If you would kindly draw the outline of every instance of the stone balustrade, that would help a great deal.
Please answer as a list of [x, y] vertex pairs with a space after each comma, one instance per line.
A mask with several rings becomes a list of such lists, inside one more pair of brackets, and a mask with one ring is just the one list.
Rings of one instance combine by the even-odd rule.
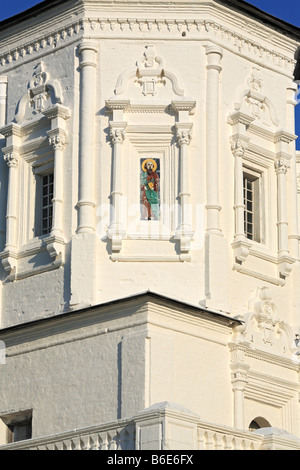
[[39, 438], [35, 438], [1, 446], [0, 450], [108, 450], [112, 451], [133, 450], [188, 450], [192, 451], [205, 450], [300, 450], [300, 440], [283, 430], [275, 428], [263, 428], [253, 432], [241, 430], [202, 421], [194, 414], [185, 409], [181, 410], [165, 402], [149, 408], [138, 414], [132, 419], [119, 420], [115, 422], [95, 426]]

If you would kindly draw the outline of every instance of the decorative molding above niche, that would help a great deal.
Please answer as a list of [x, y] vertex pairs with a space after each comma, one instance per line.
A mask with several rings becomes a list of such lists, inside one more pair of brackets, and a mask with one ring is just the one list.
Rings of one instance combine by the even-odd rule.
[[[123, 240], [130, 238], [137, 240], [141, 225], [145, 228], [145, 224], [162, 224], [162, 220], [169, 219], [162, 213], [158, 219], [152, 221], [150, 214], [148, 222], [142, 219], [138, 226], [137, 233], [130, 236], [126, 231], [120, 208], [123, 203], [123, 191], [120, 174], [123, 159], [121, 155], [125, 146], [127, 151], [136, 163], [142, 158], [147, 158], [151, 160], [151, 151], [155, 156], [153, 162], [160, 154], [160, 171], [164, 177], [161, 181], [161, 195], [174, 193], [169, 202], [170, 210], [172, 205], [180, 203], [180, 209], [181, 215], [178, 222], [178, 226], [171, 230], [168, 240], [172, 237], [179, 242], [179, 254], [173, 256], [175, 261], [186, 261], [190, 259], [190, 244], [194, 234], [185, 209], [190, 195], [187, 189], [188, 185], [188, 147], [192, 137], [192, 131], [193, 123], [189, 121], [196, 105], [194, 100], [186, 96], [180, 77], [165, 64], [165, 60], [157, 54], [152, 44], [146, 44], [143, 56], [137, 60], [135, 66], [127, 69], [119, 74], [114, 92], [114, 96], [106, 101], [106, 108], [110, 118], [109, 123], [112, 151], [113, 172], [111, 198], [113, 206], [113, 215], [107, 233], [107, 238], [111, 240], [112, 254], [111, 259], [121, 261], [132, 260], [121, 253]], [[182, 175], [180, 179], [182, 187], [178, 192], [175, 182], [171, 182], [169, 171], [165, 171], [164, 165], [175, 165], [174, 148], [179, 155], [180, 165], [175, 171]], [[157, 118], [150, 120], [132, 120], [131, 114], [136, 112], [151, 114], [166, 114], [169, 119], [161, 121]], [[134, 180], [135, 171], [133, 166], [132, 184], [137, 188], [142, 185]], [[160, 261], [170, 261], [170, 255], [161, 255]], [[166, 240], [167, 227], [162, 227], [164, 235], [161, 239]], [[149, 260], [149, 255], [145, 255], [145, 261]], [[136, 199], [132, 204], [141, 203]], [[168, 148], [174, 150], [169, 153]]]
[[137, 61], [135, 68], [127, 70], [119, 75], [115, 90], [115, 96], [123, 95], [126, 91], [128, 85], [134, 78], [134, 81], [142, 86], [142, 94], [145, 96], [155, 96], [157, 93], [157, 87], [165, 85], [167, 78], [171, 83], [173, 92], [180, 97], [184, 97], [184, 90], [180, 87], [179, 80], [175, 73], [166, 68], [164, 59], [156, 55], [155, 49], [152, 44], [145, 45], [145, 51], [143, 57]]
[[28, 107], [31, 111], [32, 117], [39, 115], [45, 110], [51, 106], [51, 99], [53, 99], [53, 104], [62, 104], [63, 100], [62, 90], [60, 84], [57, 80], [50, 79], [49, 74], [46, 72], [43, 61], [36, 66], [32, 77], [29, 83], [28, 90], [19, 101], [17, 111], [15, 115], [14, 122], [19, 123], [26, 118], [26, 108]]
[[253, 117], [253, 120], [257, 119], [262, 123], [272, 128], [273, 126], [277, 127], [279, 124], [279, 119], [277, 118], [276, 111], [271, 101], [263, 92], [263, 80], [261, 72], [258, 67], [253, 67], [250, 77], [248, 79], [248, 85], [249, 87], [242, 91], [239, 101], [235, 105], [235, 111], [243, 113], [246, 115], [249, 114]]

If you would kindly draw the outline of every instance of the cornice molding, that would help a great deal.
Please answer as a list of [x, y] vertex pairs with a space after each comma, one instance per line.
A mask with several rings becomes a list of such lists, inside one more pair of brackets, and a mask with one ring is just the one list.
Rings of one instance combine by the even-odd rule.
[[[293, 57], [293, 44], [290, 51], [283, 45], [274, 40], [274, 45], [269, 43], [267, 34], [265, 42], [270, 44], [262, 45], [260, 37], [254, 38], [237, 32], [234, 28], [230, 28], [211, 18], [207, 19], [202, 18], [196, 19], [185, 19], [124, 18], [112, 18], [86, 17], [67, 23], [62, 27], [57, 28], [54, 23], [52, 31], [47, 34], [38, 31], [33, 41], [26, 41], [27, 35], [22, 42], [22, 37], [9, 38], [6, 48], [5, 41], [0, 41], [2, 53], [0, 57], [0, 70], [8, 70], [23, 60], [36, 59], [60, 47], [64, 47], [77, 40], [82, 39], [87, 33], [92, 40], [110, 38], [138, 38], [142, 32], [141, 39], [148, 40], [164, 38], [180, 39], [183, 31], [188, 32], [188, 36], [183, 40], [208, 40], [266, 67], [282, 71], [291, 78], [293, 74], [296, 62]], [[278, 46], [286, 51], [281, 53], [275, 50]], [[145, 33], [149, 33], [152, 37], [146, 38]], [[208, 12], [203, 8], [202, 15]], [[11, 46], [14, 41], [15, 45]]]
[[[169, 10], [170, 5], [169, 1], [164, 0], [159, 2], [155, 0], [122, 0], [80, 0], [73, 4], [67, 0], [45, 0], [35, 6], [1, 22], [1, 31], [11, 30], [15, 25], [23, 30], [27, 20], [32, 23], [33, 17], [38, 23], [39, 19], [39, 15], [43, 14], [46, 18], [66, 15], [72, 9], [73, 14], [77, 14], [89, 8], [94, 11], [100, 7], [102, 12], [111, 11], [114, 6], [120, 11], [150, 12], [155, 8], [155, 12], [164, 12]], [[261, 29], [271, 29], [275, 33], [290, 37], [296, 41], [299, 41], [299, 29], [294, 25], [275, 17], [264, 11], [248, 3], [237, 0], [172, 0], [172, 9], [177, 13], [184, 11], [188, 8], [194, 13], [198, 13], [204, 11], [217, 9], [223, 16], [234, 13], [237, 21], [241, 18], [246, 18], [248, 22], [258, 23], [257, 27]]]

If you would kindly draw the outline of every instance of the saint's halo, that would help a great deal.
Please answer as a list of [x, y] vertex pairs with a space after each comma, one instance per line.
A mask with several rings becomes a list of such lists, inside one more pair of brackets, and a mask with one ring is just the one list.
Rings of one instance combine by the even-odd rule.
[[157, 168], [157, 164], [154, 159], [149, 158], [145, 160], [144, 160], [142, 164], [142, 168], [145, 173], [147, 171], [145, 167], [145, 166], [147, 162], [151, 162], [153, 165], [153, 172], [155, 172]]

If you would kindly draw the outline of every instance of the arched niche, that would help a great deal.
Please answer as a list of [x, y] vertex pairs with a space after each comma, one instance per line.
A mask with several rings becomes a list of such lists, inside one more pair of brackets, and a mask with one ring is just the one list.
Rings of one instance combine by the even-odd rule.
[[267, 420], [263, 417], [260, 416], [255, 418], [250, 422], [249, 427], [249, 431], [251, 431], [253, 432], [257, 430], [258, 429], [271, 427], [271, 425], [268, 420]]

